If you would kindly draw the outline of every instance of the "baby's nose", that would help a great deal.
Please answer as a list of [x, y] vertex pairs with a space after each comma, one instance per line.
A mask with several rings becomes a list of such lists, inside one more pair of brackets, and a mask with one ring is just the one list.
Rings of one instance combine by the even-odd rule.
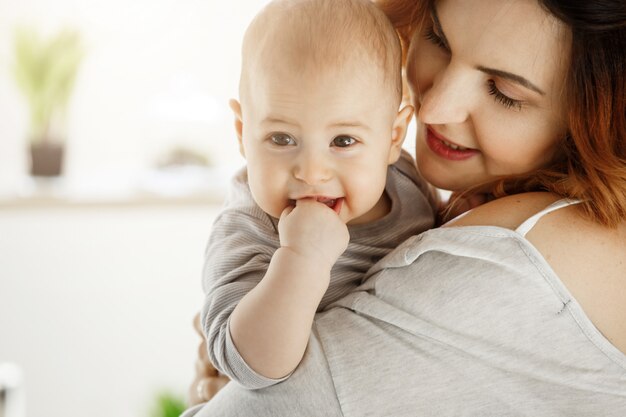
[[294, 169], [294, 177], [297, 179], [310, 185], [317, 185], [326, 182], [332, 178], [332, 169], [324, 158], [317, 155], [311, 154], [309, 155], [304, 155], [297, 160]]

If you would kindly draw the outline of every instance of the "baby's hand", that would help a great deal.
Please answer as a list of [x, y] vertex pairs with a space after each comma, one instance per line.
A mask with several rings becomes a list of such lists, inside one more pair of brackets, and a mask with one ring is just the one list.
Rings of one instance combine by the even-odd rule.
[[296, 207], [287, 207], [282, 213], [278, 224], [281, 247], [287, 247], [299, 254], [326, 265], [332, 266], [347, 247], [349, 240], [349, 235], [347, 227], [341, 220], [338, 214], [331, 208], [313, 199], [302, 199], [296, 201]]

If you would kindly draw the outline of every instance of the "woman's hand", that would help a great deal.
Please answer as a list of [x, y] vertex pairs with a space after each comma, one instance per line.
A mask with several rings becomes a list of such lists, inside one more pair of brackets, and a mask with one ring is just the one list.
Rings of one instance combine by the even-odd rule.
[[195, 367], [196, 374], [189, 390], [189, 402], [191, 406], [209, 401], [224, 385], [229, 382], [229, 378], [218, 371], [211, 363], [208, 356], [207, 349], [206, 340], [203, 334], [200, 322], [200, 314], [198, 313], [194, 318], [193, 324], [196, 331], [201, 338], [201, 342], [198, 349], [198, 356]]

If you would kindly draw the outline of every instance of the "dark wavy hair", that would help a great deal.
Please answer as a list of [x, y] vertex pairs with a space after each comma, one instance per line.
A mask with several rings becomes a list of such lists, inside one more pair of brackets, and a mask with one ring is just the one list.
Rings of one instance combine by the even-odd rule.
[[[601, 224], [613, 227], [626, 220], [626, 0], [537, 0], [542, 7], [568, 27], [572, 35], [570, 63], [566, 77], [566, 101], [568, 108], [568, 134], [562, 140], [553, 160], [541, 169], [523, 175], [499, 179], [490, 186], [496, 197], [528, 191], [549, 191], [565, 197], [583, 200], [582, 206], [589, 218]], [[433, 0], [378, 0], [377, 3], [394, 24], [406, 51], [412, 35], [419, 25]]]

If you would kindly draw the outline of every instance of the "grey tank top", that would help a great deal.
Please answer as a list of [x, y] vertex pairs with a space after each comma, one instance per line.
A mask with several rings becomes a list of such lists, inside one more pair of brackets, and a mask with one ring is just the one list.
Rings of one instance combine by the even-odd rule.
[[528, 219], [516, 231], [492, 226], [468, 226], [433, 229], [410, 239], [371, 270], [361, 289], [335, 304], [335, 308], [320, 314], [316, 323], [343, 415], [352, 416], [626, 416], [626, 357], [600, 333], [539, 252], [524, 236], [547, 213], [577, 202], [561, 200]]

